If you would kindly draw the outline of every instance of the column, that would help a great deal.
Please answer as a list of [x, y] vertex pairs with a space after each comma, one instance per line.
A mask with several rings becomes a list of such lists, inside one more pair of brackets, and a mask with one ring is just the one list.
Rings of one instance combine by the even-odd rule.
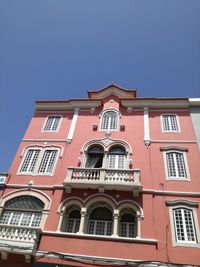
[[81, 213], [80, 211], [81, 215], [80, 224], [78, 234], [83, 234], [84, 232], [85, 220], [87, 209], [85, 208], [81, 208]]
[[119, 210], [114, 210], [113, 213], [113, 232], [112, 236], [114, 237], [118, 237], [119, 236], [118, 233], [118, 228], [119, 214]]

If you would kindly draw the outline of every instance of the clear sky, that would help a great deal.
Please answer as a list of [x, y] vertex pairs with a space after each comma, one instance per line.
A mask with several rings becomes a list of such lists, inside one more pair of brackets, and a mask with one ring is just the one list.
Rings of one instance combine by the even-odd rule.
[[1, 122], [0, 141], [0, 171], [7, 172], [34, 111], [34, 101], [40, 99], [55, 99], [84, 98], [88, 89], [99, 89], [113, 82], [125, 88], [137, 88], [137, 94], [141, 97], [200, 97], [200, 0], [103, 0], [99, 1], [91, 0], [0, 0], [0, 118]]

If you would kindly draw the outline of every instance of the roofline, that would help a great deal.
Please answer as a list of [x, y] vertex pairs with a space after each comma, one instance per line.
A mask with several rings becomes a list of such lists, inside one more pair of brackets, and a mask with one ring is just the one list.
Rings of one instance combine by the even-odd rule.
[[115, 87], [123, 91], [128, 93], [133, 92], [135, 97], [136, 97], [136, 90], [137, 90], [136, 88], [128, 89], [122, 87], [114, 83], [110, 83], [112, 84], [109, 84], [105, 87], [98, 90], [94, 90], [92, 89], [87, 91], [88, 95], [89, 98], [90, 96], [90, 94], [93, 93], [100, 93], [100, 92], [105, 90], [109, 88], [110, 87]]

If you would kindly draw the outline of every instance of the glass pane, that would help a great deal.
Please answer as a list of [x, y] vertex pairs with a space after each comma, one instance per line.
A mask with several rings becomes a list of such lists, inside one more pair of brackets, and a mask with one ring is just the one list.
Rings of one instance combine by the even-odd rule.
[[44, 207], [44, 203], [39, 199], [33, 196], [19, 196], [21, 197], [16, 197], [7, 201], [5, 205], [6, 208], [12, 209], [29, 210], [42, 210]]

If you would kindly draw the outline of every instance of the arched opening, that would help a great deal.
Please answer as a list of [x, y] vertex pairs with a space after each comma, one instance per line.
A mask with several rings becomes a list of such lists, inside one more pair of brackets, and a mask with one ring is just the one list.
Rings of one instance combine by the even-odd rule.
[[93, 235], [105, 235], [109, 236], [112, 234], [113, 222], [113, 218], [111, 210], [105, 205], [103, 203], [101, 204], [97, 204], [97, 207], [96, 207], [91, 211], [89, 215], [88, 224], [87, 233]]
[[130, 210], [124, 210], [121, 215], [120, 218], [120, 228], [119, 235], [122, 237], [128, 237], [132, 238], [137, 236], [137, 230], [136, 219], [136, 215], [134, 211]]
[[104, 151], [102, 147], [100, 146], [93, 146], [87, 151], [87, 155], [86, 168], [101, 168], [103, 163]]
[[0, 224], [13, 225], [20, 226], [35, 227], [39, 227], [40, 225], [41, 220], [42, 216], [42, 211], [44, 207], [44, 203], [39, 199], [33, 196], [28, 195], [26, 196], [22, 196], [16, 197], [11, 199], [6, 202], [0, 220]]

